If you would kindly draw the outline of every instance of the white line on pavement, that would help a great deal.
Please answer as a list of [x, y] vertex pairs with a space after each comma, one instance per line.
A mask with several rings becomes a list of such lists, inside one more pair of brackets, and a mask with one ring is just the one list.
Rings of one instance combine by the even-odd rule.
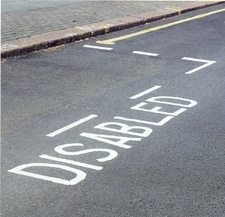
[[140, 120], [127, 118], [116, 116], [113, 118], [116, 119], [121, 120], [134, 122], [141, 123], [150, 125], [161, 126], [162, 126], [166, 123], [173, 118], [175, 117], [171, 116], [167, 116], [159, 122], [152, 122]]
[[53, 137], [72, 128], [81, 124], [87, 121], [96, 117], [98, 116], [94, 114], [93, 114], [89, 116], [79, 120], [71, 124], [59, 129], [60, 130], [57, 130], [51, 133], [46, 135], [46, 136], [51, 137]]
[[217, 61], [213, 61], [207, 60], [199, 59], [187, 57], [183, 57], [182, 60], [186, 60], [198, 62], [207, 63], [203, 65], [187, 72], [184, 74], [191, 74], [195, 72], [211, 65], [215, 63]]
[[161, 86], [156, 86], [158, 85], [155, 86], [140, 93], [129, 98], [132, 99], [136, 99], [151, 92], [157, 89], [161, 88]]
[[138, 51], [133, 51], [134, 54], [137, 54], [151, 56], [157, 56], [160, 54], [146, 52]]
[[100, 166], [97, 166], [93, 165], [80, 162], [72, 160], [64, 159], [56, 157], [54, 157], [47, 155], [41, 155], [38, 157], [45, 159], [56, 161], [65, 163], [74, 165], [83, 167], [96, 170], [100, 170], [104, 168]]
[[95, 46], [89, 45], [85, 45], [82, 47], [95, 49], [106, 50], [111, 50], [114, 48], [106, 47]]

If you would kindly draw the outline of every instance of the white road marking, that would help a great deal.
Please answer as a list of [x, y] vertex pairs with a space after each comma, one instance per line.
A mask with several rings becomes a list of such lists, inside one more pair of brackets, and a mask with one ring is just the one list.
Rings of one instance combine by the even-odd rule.
[[121, 120], [134, 122], [139, 123], [145, 124], [149, 125], [162, 126], [170, 120], [173, 119], [173, 116], [167, 116], [159, 122], [157, 123], [158, 122], [153, 122], [145, 121], [136, 119], [132, 119], [116, 116], [113, 118], [116, 119]]
[[146, 52], [138, 51], [133, 51], [134, 54], [137, 54], [151, 56], [157, 56], [160, 54]]
[[[14, 168], [8, 171], [9, 172], [17, 174], [31, 177], [44, 180], [49, 181], [60, 184], [69, 185], [75, 185], [86, 178], [86, 173], [80, 170], [70, 167], [62, 165], [57, 164], [41, 163], [31, 163], [29, 164], [24, 164]], [[70, 180], [68, 180], [52, 177], [44, 175], [40, 175], [35, 173], [23, 171], [23, 169], [28, 168], [30, 167], [42, 167], [55, 168], [71, 172], [77, 175], [76, 177]]]
[[144, 106], [148, 104], [144, 102], [142, 102], [132, 107], [131, 108], [131, 109], [136, 110], [147, 112], [157, 113], [158, 114], [171, 115], [176, 116], [187, 110], [187, 109], [182, 108], [176, 111], [177, 112], [170, 113], [172, 112], [158, 111], [162, 108], [157, 106], [152, 109], [148, 109], [142, 108]]
[[110, 149], [101, 148], [89, 149], [73, 152], [69, 151], [65, 151], [64, 148], [78, 146], [84, 146], [83, 144], [79, 143], [76, 143], [72, 144], [66, 144], [60, 145], [55, 148], [55, 151], [60, 154], [65, 155], [76, 156], [89, 153], [96, 152], [106, 152], [110, 154], [106, 157], [97, 159], [96, 160], [100, 162], [105, 162], [114, 159], [119, 154], [115, 151]]
[[[129, 145], [124, 144], [129, 141], [141, 141], [141, 138], [135, 138], [125, 137], [110, 135], [99, 134], [85, 133], [81, 133], [80, 136], [81, 136], [92, 139], [103, 142], [109, 144], [119, 147], [127, 149], [131, 148], [131, 146]], [[119, 141], [114, 141], [117, 140]]]
[[101, 170], [104, 168], [100, 166], [97, 166], [89, 164], [83, 163], [76, 161], [66, 159], [58, 158], [59, 157], [54, 157], [47, 155], [41, 155], [38, 157], [45, 159], [56, 161], [69, 164], [78, 166], [87, 168], [95, 170]]
[[95, 46], [89, 45], [85, 45], [82, 47], [95, 49], [106, 50], [111, 50], [114, 48], [106, 47]]
[[[148, 128], [149, 127], [135, 126], [129, 126], [125, 124], [116, 122], [104, 122], [106, 123], [102, 123], [94, 127], [94, 128], [98, 129], [105, 130], [113, 132], [117, 132], [130, 135], [145, 137], [147, 137], [152, 133], [152, 129]], [[135, 132], [131, 130], [136, 130], [139, 132]], [[115, 128], [111, 127], [113, 126], [117, 126]], [[118, 125], [121, 128], [119, 129], [118, 130]], [[141, 133], [140, 130], [143, 130]]]
[[[142, 141], [142, 138], [120, 136], [121, 133], [140, 137], [147, 137], [154, 131], [149, 127], [136, 125], [134, 126], [130, 126], [121, 122], [125, 121], [157, 126], [159, 127], [165, 124], [176, 116], [182, 113], [191, 107], [197, 105], [197, 102], [193, 100], [177, 97], [165, 96], [157, 96], [144, 100], [151, 103], [158, 103], [182, 107], [187, 107], [185, 108], [181, 108], [172, 113], [170, 112], [161, 111], [162, 107], [156, 106], [151, 109], [141, 108], [148, 104], [144, 102], [139, 103], [131, 108], [131, 109], [159, 114], [168, 115], [163, 117], [157, 122], [126, 118], [125, 117], [115, 116], [114, 119], [121, 120], [120, 122], [104, 122], [94, 126], [94, 129], [116, 132], [116, 135], [95, 134], [91, 133], [81, 133], [80, 136], [95, 140], [121, 148], [128, 149], [133, 146], [126, 144], [131, 141]], [[81, 170], [59, 164], [47, 163], [32, 163], [28, 164], [24, 164], [16, 167], [8, 171], [8, 172], [31, 177], [60, 184], [69, 185], [75, 185], [85, 179], [87, 174]], [[117, 151], [111, 149], [101, 148], [94, 148], [75, 151], [70, 149], [76, 147], [83, 147], [84, 145], [80, 143], [72, 143], [68, 144], [58, 145], [54, 150], [59, 154], [69, 156], [77, 156], [89, 154], [93, 155], [93, 153], [97, 152], [104, 153], [103, 157], [99, 158], [99, 153], [98, 154], [95, 159], [99, 162], [107, 162], [117, 157], [118, 155]], [[47, 173], [51, 168], [56, 169], [60, 169], [66, 172], [71, 172], [77, 176], [69, 180], [56, 177], [47, 175], [42, 175], [24, 170], [35, 167], [47, 168]], [[102, 170], [104, 167], [63, 158], [43, 154], [39, 156], [41, 158], [65, 164], [73, 165], [95, 170]], [[93, 114], [47, 135], [48, 136], [52, 137], [98, 116]], [[161, 87], [162, 86], [155, 86], [130, 98], [135, 99]], [[104, 156], [106, 152], [108, 155]]]
[[161, 86], [156, 86], [158, 85], [155, 86], [140, 93], [129, 98], [132, 99], [136, 99], [149, 93], [157, 89], [161, 88]]
[[51, 137], [53, 137], [72, 128], [81, 124], [87, 121], [96, 117], [98, 116], [94, 114], [93, 114], [89, 116], [79, 120], [80, 121], [77, 121], [73, 123], [62, 128], [51, 133], [46, 135], [46, 136]]
[[[196, 101], [184, 98], [177, 97], [167, 96], [158, 96], [156, 97], [152, 97], [146, 100], [148, 102], [158, 103], [171, 105], [183, 107], [192, 107], [198, 104], [197, 103]], [[178, 101], [189, 102], [189, 104], [174, 103], [174, 102], [161, 101], [158, 99], [165, 99], [163, 100], [167, 99], [178, 100]]]
[[195, 72], [211, 65], [215, 63], [217, 61], [213, 61], [207, 60], [199, 59], [187, 57], [183, 57], [182, 60], [186, 60], [198, 62], [207, 63], [203, 65], [187, 72], [184, 74], [191, 74]]

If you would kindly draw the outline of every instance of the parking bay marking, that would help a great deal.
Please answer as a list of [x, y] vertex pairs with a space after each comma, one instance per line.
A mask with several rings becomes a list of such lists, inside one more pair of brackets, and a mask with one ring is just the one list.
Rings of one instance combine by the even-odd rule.
[[95, 49], [106, 50], [111, 50], [114, 48], [106, 47], [95, 46], [89, 45], [85, 45], [82, 47]]
[[223, 12], [225, 11], [225, 7], [224, 9], [222, 9], [210, 12], [204, 14], [198, 15], [188, 18], [177, 21], [170, 23], [155, 27], [154, 27], [144, 30], [134, 33], [119, 37], [106, 40], [98, 41], [95, 42], [101, 44], [106, 44], [111, 45], [115, 44], [115, 42], [128, 39], [134, 37], [147, 33], [155, 31], [166, 28], [177, 25], [183, 23], [191, 21], [202, 18], [218, 13]]
[[55, 131], [51, 133], [46, 135], [48, 137], [53, 137], [72, 128], [79, 125], [92, 119], [98, 116], [98, 115], [93, 114], [91, 115], [90, 115], [73, 123], [62, 128], [59, 128], [61, 129]]
[[[65, 166], [60, 164], [52, 163], [36, 163], [24, 164], [16, 167], [8, 171], [15, 174], [22, 175], [48, 181], [59, 184], [68, 185], [75, 185], [77, 184], [86, 178], [86, 172], [82, 171], [82, 170], [71, 167], [72, 165], [95, 170], [100, 170], [104, 167], [90, 164], [88, 164], [72, 160], [42, 154], [38, 157], [40, 158], [60, 163], [68, 164], [71, 166]], [[112, 132], [117, 132], [117, 135], [113, 135], [93, 133], [81, 133], [80, 136], [84, 137], [111, 145], [126, 149], [133, 147], [127, 144], [127, 142], [138, 142], [142, 141], [142, 137], [147, 137], [153, 132], [152, 128], [140, 125], [131, 126], [124, 123], [118, 122], [104, 122], [94, 126], [94, 130], [95, 129]], [[186, 108], [181, 108], [176, 111], [172, 113], [164, 111], [165, 110], [161, 111], [161, 107], [156, 106], [152, 109], [143, 108], [141, 107], [145, 107], [146, 103], [138, 104], [135, 106], [131, 107], [131, 111], [137, 110], [139, 112], [149, 112], [163, 115], [167, 115], [163, 117], [162, 116], [162, 120], [157, 122], [151, 122], [142, 120], [132, 119], [121, 117], [114, 117], [114, 119], [125, 121], [158, 126], [158, 127], [162, 126], [174, 117], [179, 115], [183, 112], [197, 104], [197, 102], [193, 100], [182, 98], [170, 96], [157, 96], [146, 99], [145, 102], [150, 102], [152, 107], [152, 103], [172, 105], [176, 107], [184, 107]], [[103, 157], [96, 159], [99, 162], [104, 162], [109, 161], [118, 156], [117, 151], [113, 150], [114, 149], [102, 148], [86, 149], [78, 151], [64, 150], [68, 148], [73, 148], [77, 146], [85, 146], [80, 143], [73, 143], [71, 144], [65, 144], [59, 145], [54, 148], [55, 152], [64, 156], [74, 156], [86, 154], [94, 152], [104, 152], [108, 153], [107, 157]], [[71, 180], [67, 180], [63, 175], [62, 179], [57, 177], [51, 176], [48, 172], [48, 175], [42, 175], [37, 173], [24, 171], [24, 169], [32, 168], [35, 167], [40, 167], [49, 169], [52, 168], [60, 169], [62, 171], [70, 172], [76, 175]], [[134, 137], [127, 137], [121, 136], [121, 134], [131, 135]], [[77, 122], [81, 123], [85, 122], [85, 118]], [[90, 115], [89, 118], [93, 118], [98, 115]], [[155, 86], [149, 89], [154, 89], [154, 87], [158, 87], [160, 86]], [[178, 102], [174, 102], [174, 100], [178, 100]]]
[[[206, 63], [205, 64], [196, 68], [185, 73], [186, 74], [192, 74], [192, 73], [202, 69], [211, 65], [215, 63], [216, 61], [205, 60], [203, 59], [199, 59], [187, 57], [183, 57], [182, 60], [186, 60], [200, 62]], [[160, 54], [146, 52], [140, 51], [133, 51], [132, 53], [134, 54], [150, 56], [154, 56], [155, 57], [159, 55]], [[111, 50], [114, 48], [100, 47], [96, 46], [84, 45], [83, 47], [98, 49], [103, 50]], [[135, 98], [129, 97], [131, 98], [129, 99], [137, 99]]]
[[195, 72], [211, 65], [215, 63], [216, 63], [216, 61], [212, 61], [208, 60], [199, 59], [187, 57], [183, 57], [182, 60], [187, 60], [192, 61], [205, 63], [205, 64], [196, 68], [185, 73], [186, 74], [191, 74]]
[[129, 98], [132, 99], [136, 99], [149, 93], [157, 89], [161, 88], [162, 87], [157, 85], [153, 87], [142, 92], [131, 97]]
[[152, 53], [139, 51], [133, 51], [134, 54], [144, 55], [149, 56], [158, 56], [159, 54]]

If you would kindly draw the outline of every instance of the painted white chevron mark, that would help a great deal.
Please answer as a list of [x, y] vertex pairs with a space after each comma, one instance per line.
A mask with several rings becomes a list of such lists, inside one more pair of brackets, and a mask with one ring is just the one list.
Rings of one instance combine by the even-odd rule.
[[187, 60], [192, 61], [205, 63], [205, 64], [196, 68], [185, 73], [186, 74], [191, 74], [202, 69], [211, 65], [215, 63], [216, 63], [216, 61], [212, 61], [208, 60], [199, 59], [187, 57], [183, 57], [182, 60]]

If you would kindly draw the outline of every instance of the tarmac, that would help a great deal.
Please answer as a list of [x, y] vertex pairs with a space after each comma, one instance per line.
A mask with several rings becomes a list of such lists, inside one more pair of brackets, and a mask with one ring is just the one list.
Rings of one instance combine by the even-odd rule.
[[225, 4], [225, 1], [195, 1], [191, 2], [177, 1], [116, 1], [95, 1], [75, 0], [61, 1], [57, 0], [51, 1], [45, 1], [37, 0], [36, 3], [32, 0], [28, 0], [21, 5], [18, 1], [2, 2], [2, 21], [1, 52], [2, 58], [24, 54], [35, 51], [68, 43], [119, 30], [145, 24], [151, 22], [202, 8], [209, 7], [218, 4]]

